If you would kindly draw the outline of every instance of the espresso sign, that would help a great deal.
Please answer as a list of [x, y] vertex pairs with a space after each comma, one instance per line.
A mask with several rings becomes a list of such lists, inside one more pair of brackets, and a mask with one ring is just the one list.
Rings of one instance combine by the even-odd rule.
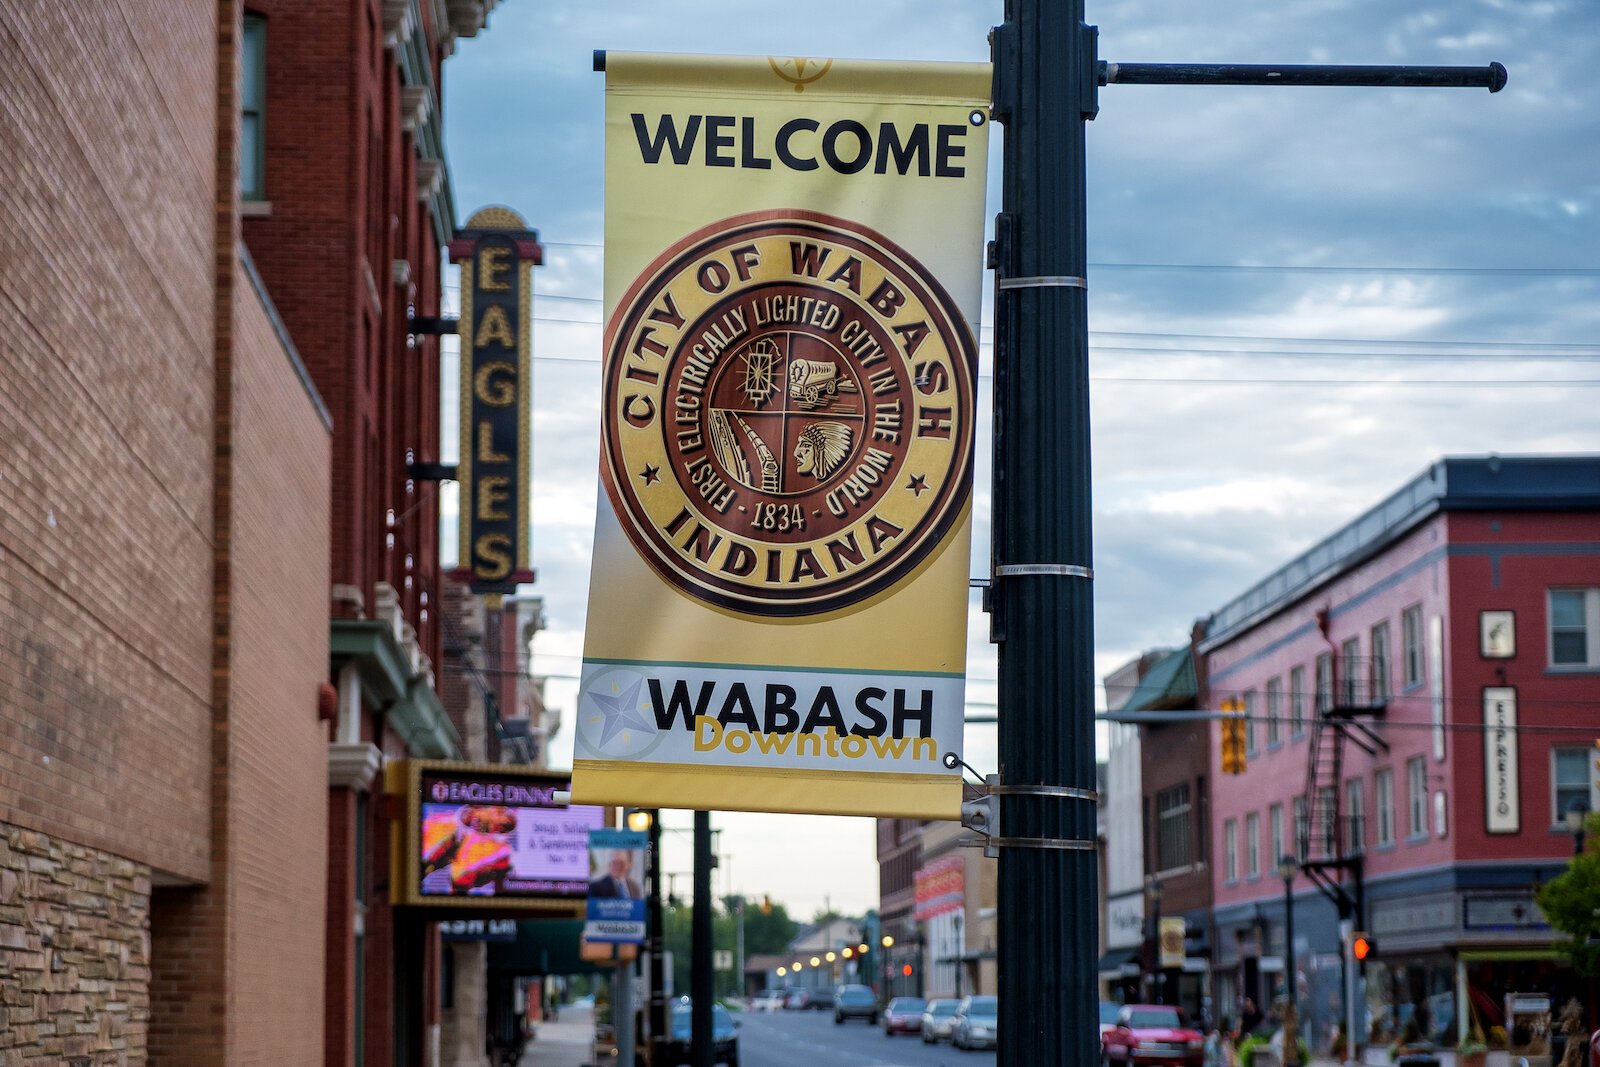
[[459, 262], [461, 283], [460, 356], [459, 562], [473, 593], [508, 594], [533, 577], [529, 567], [531, 268], [543, 261], [541, 245], [519, 216], [505, 208], [489, 208], [477, 212], [449, 245], [452, 258]]
[[1520, 832], [1520, 816], [1517, 719], [1517, 691], [1510, 687], [1487, 687], [1483, 690], [1484, 710], [1485, 777], [1485, 813], [1486, 831], [1491, 834], [1514, 834]]
[[410, 760], [392, 767], [389, 791], [403, 793], [408, 811], [395, 854], [400, 858], [392, 880], [394, 903], [518, 911], [541, 910], [575, 916], [583, 914], [583, 902], [589, 890], [589, 833], [606, 825], [606, 811], [599, 807], [562, 804], [567, 778], [500, 765]]
[[986, 65], [607, 54], [606, 325], [601, 428], [601, 485], [575, 743], [574, 790], [584, 802], [952, 819], [959, 815], [960, 777], [945, 758], [961, 752], [977, 358], [990, 70]]

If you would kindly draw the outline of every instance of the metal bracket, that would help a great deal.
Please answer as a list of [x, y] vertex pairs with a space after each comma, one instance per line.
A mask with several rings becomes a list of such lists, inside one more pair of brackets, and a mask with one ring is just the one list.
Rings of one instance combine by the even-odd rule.
[[996, 577], [1039, 575], [1075, 577], [1093, 580], [1093, 568], [1070, 564], [1053, 564], [1037, 563], [1035, 564], [1016, 564], [995, 566], [994, 571]]
[[1025, 277], [1000, 278], [997, 282], [997, 289], [1001, 291], [1013, 289], [1054, 287], [1076, 288], [1086, 290], [1088, 286], [1087, 279], [1079, 276], [1033, 276]]
[[1000, 838], [990, 837], [985, 849], [985, 856], [998, 855], [998, 847], [1020, 847], [1056, 850], [1095, 851], [1098, 846], [1096, 842], [1077, 839], [1031, 838]]
[[990, 793], [997, 795], [1026, 795], [1055, 797], [1084, 800], [1097, 803], [1101, 797], [1097, 791], [1065, 786], [1035, 785], [1009, 785], [991, 784]]
[[408, 334], [413, 336], [432, 335], [446, 335], [457, 334], [459, 327], [459, 319], [452, 317], [413, 316], [408, 321]]
[[974, 801], [966, 801], [961, 804], [961, 825], [985, 836], [984, 855], [988, 858], [997, 858], [999, 854], [1000, 798], [994, 791], [999, 785], [999, 775], [987, 775], [985, 781], [991, 791]]
[[407, 476], [413, 480], [435, 482], [458, 480], [458, 469], [456, 465], [422, 463], [414, 462], [408, 464], [406, 468]]

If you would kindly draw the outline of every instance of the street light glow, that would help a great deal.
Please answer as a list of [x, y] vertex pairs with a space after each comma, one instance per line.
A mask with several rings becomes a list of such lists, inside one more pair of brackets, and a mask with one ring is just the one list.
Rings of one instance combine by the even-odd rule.
[[787, 968], [783, 967], [779, 967], [776, 971], [777, 977], [782, 977], [786, 976], [787, 972]]
[[884, 948], [888, 948], [893, 946], [895, 942], [894, 938], [889, 935], [884, 935], [881, 940], [881, 943]]
[[851, 959], [855, 953], [853, 949], [849, 947], [842, 948], [841, 954], [845, 960]]
[[797, 972], [803, 968], [803, 963], [798, 960], [793, 963], [793, 970]]
[[837, 957], [836, 953], [832, 951], [826, 952], [825, 958], [829, 963], [836, 961]]
[[857, 949], [858, 953], [865, 955], [869, 952], [869, 945], [866, 943], [861, 943]]
[[809, 961], [811, 966], [815, 968], [815, 967], [819, 966], [821, 961], [819, 957], [815, 956], [812, 956]]
[[627, 825], [629, 829], [640, 832], [649, 830], [651, 825], [651, 816], [648, 810], [641, 810], [629, 811], [626, 817]]

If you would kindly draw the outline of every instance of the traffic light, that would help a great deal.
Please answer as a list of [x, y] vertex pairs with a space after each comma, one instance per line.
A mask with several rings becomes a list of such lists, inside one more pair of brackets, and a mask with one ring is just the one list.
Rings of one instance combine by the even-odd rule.
[[908, 963], [903, 965], [902, 972], [903, 976], [908, 978], [913, 976], [914, 972], [914, 967]]
[[1357, 932], [1352, 935], [1351, 949], [1353, 958], [1358, 962], [1363, 962], [1377, 955], [1377, 948], [1375, 940], [1367, 933]]
[[1222, 702], [1220, 710], [1225, 716], [1221, 721], [1221, 768], [1224, 774], [1243, 774], [1246, 769], [1245, 721], [1242, 715], [1243, 702], [1235, 698], [1228, 698]]

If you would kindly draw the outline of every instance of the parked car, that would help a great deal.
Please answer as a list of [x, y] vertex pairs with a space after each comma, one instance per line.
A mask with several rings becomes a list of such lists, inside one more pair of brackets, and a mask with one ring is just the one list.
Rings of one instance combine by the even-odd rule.
[[854, 1018], [865, 1019], [869, 1025], [876, 1025], [879, 1017], [879, 1009], [876, 996], [870, 988], [864, 985], [847, 984], [839, 986], [833, 996], [834, 1024], [842, 1024], [848, 1019]]
[[788, 991], [783, 1005], [786, 1010], [803, 1010], [811, 1006], [812, 998], [809, 991], [801, 989]]
[[[961, 1001], [953, 999], [935, 999], [928, 1001], [922, 1014], [920, 1030], [924, 1044], [950, 1039]], [[1593, 1066], [1600, 1067], [1600, 1063]]]
[[783, 991], [775, 990], [763, 990], [750, 999], [749, 1008], [752, 1012], [770, 1012], [782, 1009], [785, 1002], [785, 995]]
[[1114, 1026], [1102, 1035], [1102, 1060], [1108, 1067], [1156, 1064], [1201, 1067], [1203, 1059], [1204, 1035], [1188, 1026], [1178, 1008], [1171, 1005], [1123, 1005], [1118, 1011]]
[[[712, 1004], [712, 1026], [714, 1053], [714, 1061], [732, 1067], [738, 1067], [738, 1026], [724, 1007], [719, 1004]], [[677, 1064], [689, 1061], [691, 1033], [691, 1003], [688, 998], [683, 998], [672, 1005], [668, 1051], [668, 1063]]]
[[897, 997], [890, 1000], [882, 1014], [885, 1036], [892, 1036], [897, 1033], [921, 1033], [922, 1017], [927, 1002], [922, 998], [916, 997]]
[[993, 996], [968, 996], [962, 1000], [954, 1022], [951, 1039], [955, 1047], [964, 1050], [997, 1047], [997, 998]]

